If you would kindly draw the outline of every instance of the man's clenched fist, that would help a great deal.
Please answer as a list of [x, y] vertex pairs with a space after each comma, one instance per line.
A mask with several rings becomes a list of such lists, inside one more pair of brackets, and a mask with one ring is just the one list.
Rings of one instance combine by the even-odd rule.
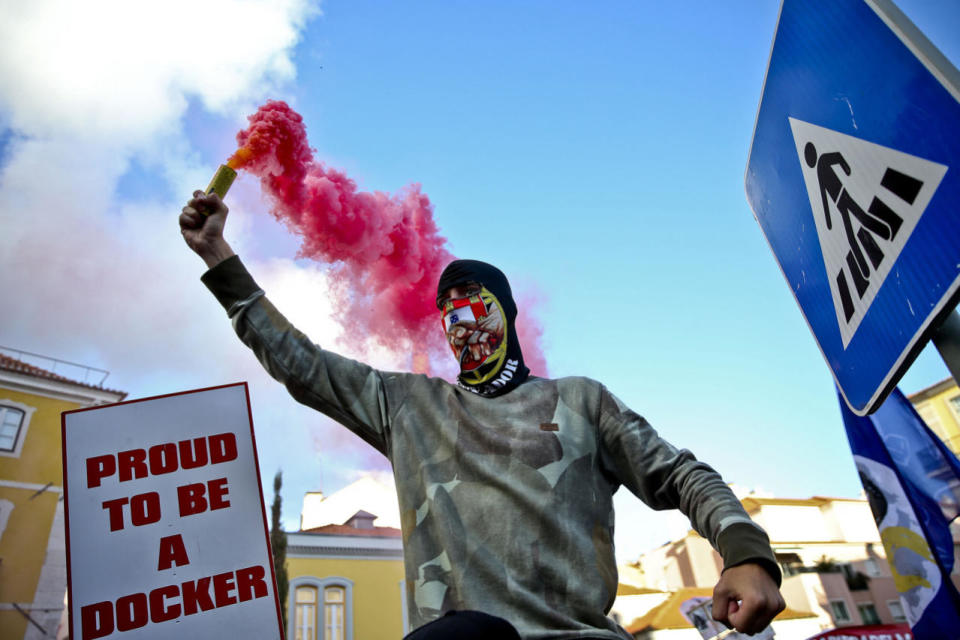
[[203, 259], [209, 267], [213, 267], [221, 261], [235, 254], [222, 236], [228, 209], [216, 193], [205, 194], [198, 189], [183, 208], [179, 220], [181, 233], [187, 245]]
[[785, 603], [773, 579], [761, 565], [754, 563], [744, 563], [724, 570], [713, 592], [712, 614], [715, 619], [742, 633], [755, 634], [766, 628], [777, 614], [785, 608]]

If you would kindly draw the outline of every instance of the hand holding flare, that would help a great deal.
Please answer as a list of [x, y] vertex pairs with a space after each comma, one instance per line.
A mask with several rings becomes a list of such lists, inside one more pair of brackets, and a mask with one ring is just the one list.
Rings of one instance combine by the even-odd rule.
[[235, 254], [223, 237], [223, 230], [228, 209], [222, 201], [236, 177], [236, 169], [242, 166], [252, 153], [250, 149], [241, 146], [228, 160], [225, 164], [219, 166], [205, 191], [196, 191], [183, 209], [179, 221], [182, 235], [186, 243], [211, 267]]
[[240, 165], [241, 148], [223, 165], [219, 167], [205, 191], [196, 190], [182, 211], [179, 220], [182, 236], [189, 247], [193, 250], [211, 267], [235, 254], [232, 249], [223, 237], [223, 231], [228, 210], [223, 199], [237, 175], [235, 168]]

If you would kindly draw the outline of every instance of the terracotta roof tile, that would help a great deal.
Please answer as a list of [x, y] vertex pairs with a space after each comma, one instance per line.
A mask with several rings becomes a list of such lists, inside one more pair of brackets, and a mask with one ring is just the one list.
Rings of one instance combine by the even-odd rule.
[[111, 389], [100, 386], [74, 380], [24, 362], [15, 358], [0, 353], [0, 369], [33, 377], [38, 378], [67, 383], [90, 389], [93, 389], [121, 395], [121, 399], [125, 398], [128, 393]]
[[330, 524], [300, 531], [303, 533], [316, 533], [330, 535], [339, 535], [365, 537], [385, 537], [398, 538], [402, 537], [402, 533], [400, 529], [389, 527], [375, 527], [371, 529], [365, 529], [352, 527], [345, 525]]
[[618, 586], [616, 594], [618, 596], [641, 595], [645, 595], [657, 593], [663, 593], [661, 590], [643, 587], [627, 584], [620, 582]]

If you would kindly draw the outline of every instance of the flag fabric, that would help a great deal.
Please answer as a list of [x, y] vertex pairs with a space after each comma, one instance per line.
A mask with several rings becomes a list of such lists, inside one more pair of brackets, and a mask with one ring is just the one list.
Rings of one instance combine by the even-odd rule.
[[960, 461], [926, 425], [900, 390], [896, 388], [874, 414], [862, 417], [855, 415], [838, 395], [848, 438], [858, 471], [879, 531], [907, 619], [917, 639], [941, 638], [945, 629], [960, 630], [960, 595], [949, 577], [954, 565], [953, 541], [949, 526], [960, 514]]

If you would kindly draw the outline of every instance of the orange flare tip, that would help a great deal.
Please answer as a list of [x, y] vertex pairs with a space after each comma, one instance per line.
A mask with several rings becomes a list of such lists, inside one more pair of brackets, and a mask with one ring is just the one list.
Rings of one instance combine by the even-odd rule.
[[246, 164], [251, 158], [253, 154], [252, 150], [245, 147], [242, 147], [235, 152], [227, 161], [226, 163], [230, 168], [235, 169], [239, 168]]

